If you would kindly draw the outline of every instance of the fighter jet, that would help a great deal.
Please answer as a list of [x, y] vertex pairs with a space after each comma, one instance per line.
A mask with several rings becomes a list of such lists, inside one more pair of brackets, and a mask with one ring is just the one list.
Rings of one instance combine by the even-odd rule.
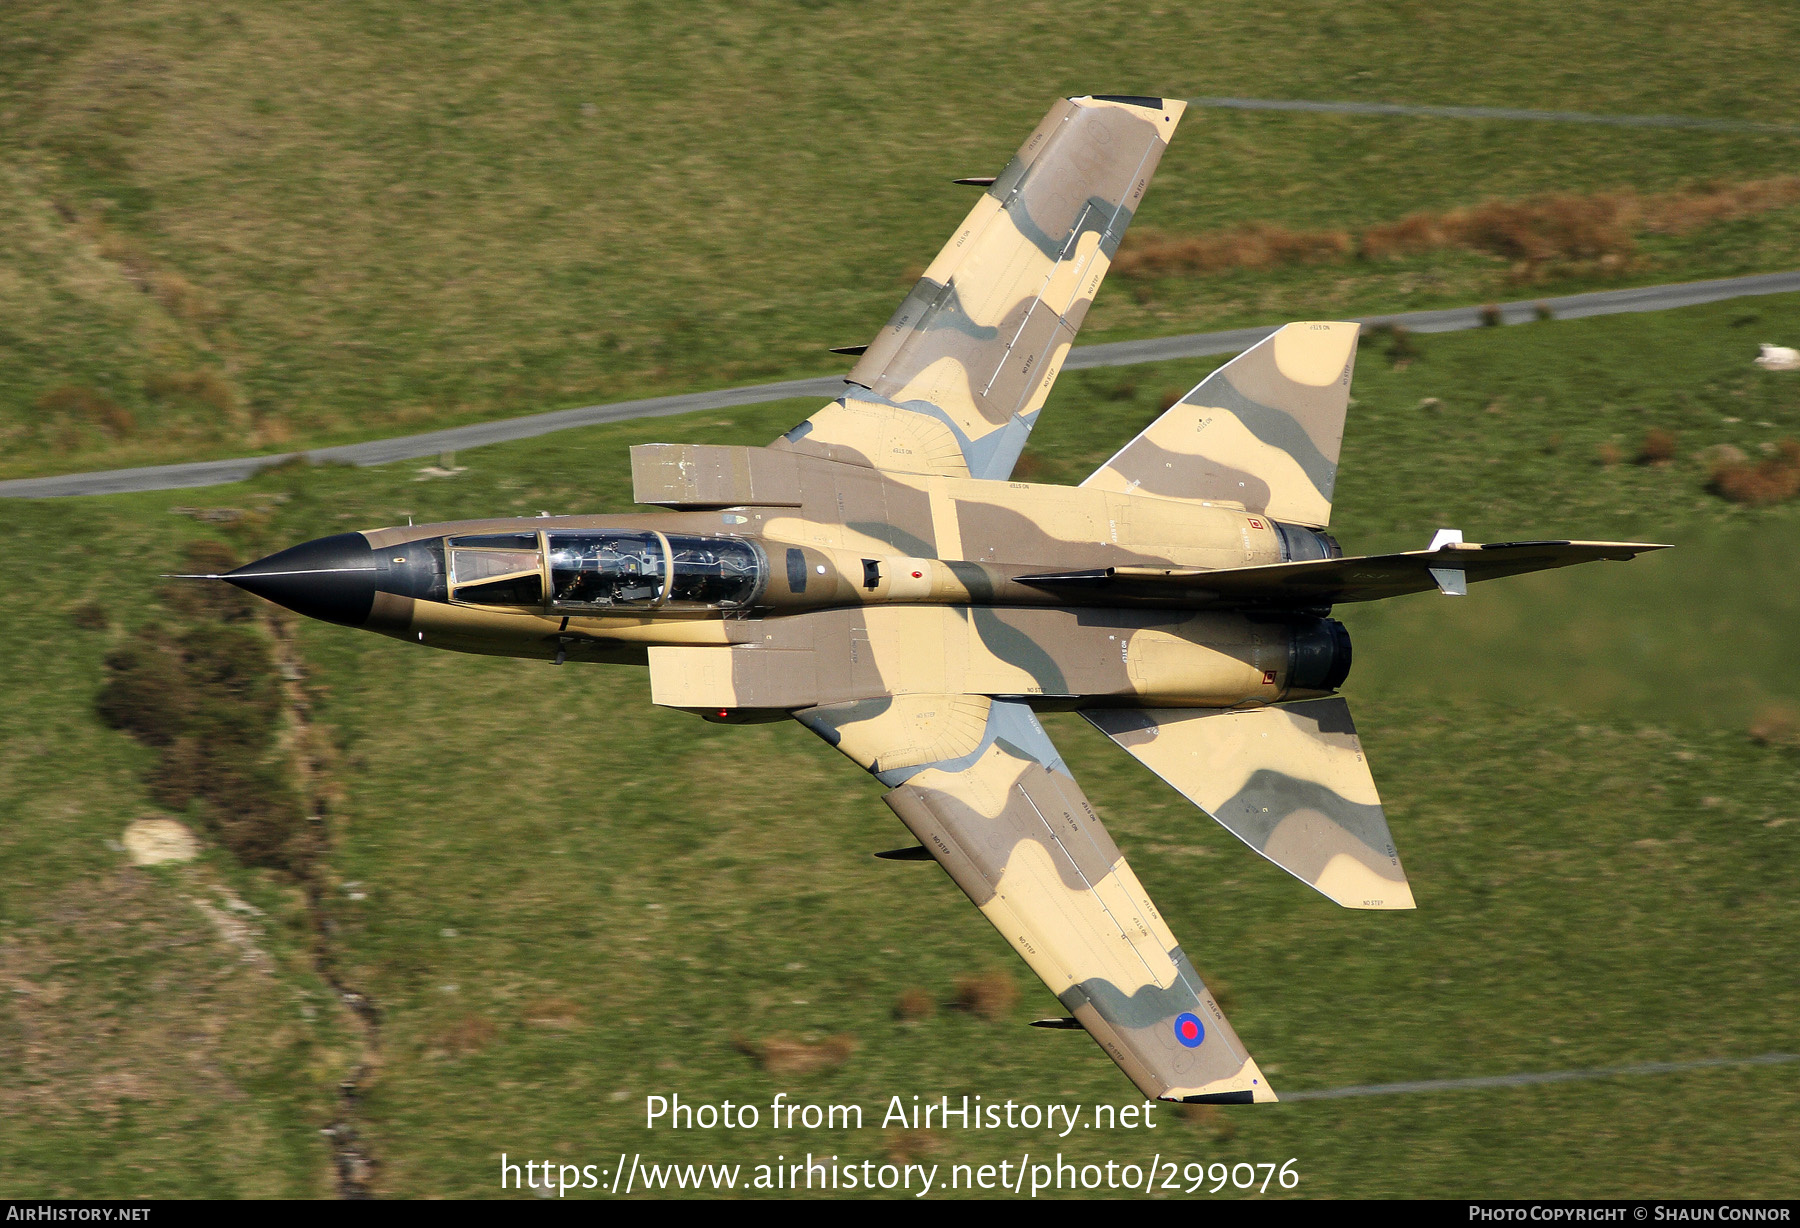
[[1075, 488], [1010, 480], [1016, 462], [1184, 109], [1180, 100], [1097, 95], [1059, 101], [995, 178], [949, 241], [848, 374], [842, 395], [765, 447], [646, 444], [630, 450], [636, 502], [663, 510], [631, 515], [510, 518], [376, 529], [305, 542], [221, 578], [300, 613], [435, 648], [563, 662], [647, 665], [653, 702], [721, 722], [795, 719], [875, 777], [918, 844], [878, 856], [937, 861], [1057, 997], [1067, 1013], [1042, 1025], [1084, 1028], [1147, 1097], [1185, 1102], [1270, 1102], [1277, 1097], [1046, 735], [1039, 711], [1074, 709], [1262, 856], [1345, 908], [1410, 909], [1415, 904], [1344, 698], [1352, 645], [1332, 606], [1433, 590], [1462, 595], [1470, 582], [1596, 560], [1625, 560], [1656, 545], [1562, 540], [1472, 544], [1446, 529], [1424, 551], [1346, 558], [1328, 527], [1359, 326], [1343, 322], [1292, 322], [1214, 372]]

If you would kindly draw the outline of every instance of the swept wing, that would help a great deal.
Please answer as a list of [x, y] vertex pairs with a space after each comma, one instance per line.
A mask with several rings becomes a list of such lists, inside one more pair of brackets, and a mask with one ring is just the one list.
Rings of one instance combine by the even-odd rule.
[[1026, 703], [971, 695], [915, 695], [815, 707], [795, 717], [890, 787], [885, 800], [924, 847], [1147, 1097], [1196, 1102], [1267, 1102], [1276, 1098]]
[[1095, 96], [1058, 101], [970, 213], [848, 375], [848, 391], [771, 445], [876, 468], [913, 473], [1005, 479], [1010, 473], [1186, 104], [1176, 99]]

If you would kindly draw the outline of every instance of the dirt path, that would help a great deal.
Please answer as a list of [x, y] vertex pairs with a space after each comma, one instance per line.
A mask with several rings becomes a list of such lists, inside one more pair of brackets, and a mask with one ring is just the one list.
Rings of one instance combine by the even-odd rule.
[[309, 824], [314, 826], [320, 852], [301, 881], [312, 935], [311, 952], [314, 968], [346, 1008], [358, 1034], [360, 1053], [352, 1072], [338, 1085], [337, 1112], [324, 1130], [332, 1145], [339, 1198], [362, 1199], [374, 1197], [374, 1178], [378, 1168], [364, 1137], [361, 1117], [362, 1095], [381, 1065], [381, 1021], [375, 1002], [351, 984], [343, 970], [338, 931], [328, 903], [329, 856], [332, 846], [323, 785], [325, 766], [319, 760], [311, 716], [311, 700], [304, 690], [305, 665], [285, 619], [269, 614], [263, 619], [272, 643], [291, 726], [291, 753]]

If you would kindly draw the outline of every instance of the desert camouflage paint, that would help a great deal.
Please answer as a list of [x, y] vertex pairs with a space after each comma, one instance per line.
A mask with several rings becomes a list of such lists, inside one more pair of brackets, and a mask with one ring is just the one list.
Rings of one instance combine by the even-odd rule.
[[1409, 909], [1415, 906], [1346, 702], [1339, 696], [1246, 711], [1218, 711], [1102, 709], [1083, 713], [1089, 721], [1260, 854], [1346, 908]]
[[430, 647], [534, 659], [647, 665], [654, 702], [725, 722], [794, 718], [878, 778], [898, 818], [1146, 1096], [1237, 1103], [1276, 1098], [1037, 720], [1035, 708], [1075, 709], [1266, 858], [1349, 908], [1412, 908], [1413, 899], [1339, 686], [1350, 666], [1349, 640], [1330, 607], [1598, 559], [1627, 559], [1653, 545], [1551, 541], [1473, 545], [1443, 533], [1430, 550], [1348, 559], [1327, 533], [1358, 329], [1348, 322], [1293, 323], [1212, 374], [1077, 488], [1006, 480], [1184, 108], [1170, 99], [1095, 96], [1057, 102], [851, 371], [844, 395], [766, 448], [650, 444], [631, 449], [635, 496], [649, 514], [498, 519], [387, 528], [305, 542], [222, 577], [306, 614]]
[[1350, 323], [1292, 322], [1216, 371], [1081, 484], [1086, 487], [1179, 498], [1196, 489], [1235, 492], [1238, 501], [1286, 521], [1320, 528], [1329, 523], [1349, 387], [1354, 367], [1358, 326]]
[[1179, 100], [1088, 97], [1057, 102], [969, 214], [850, 373], [848, 392], [772, 445], [851, 463], [914, 472], [997, 479], [1009, 476], [1186, 105]]

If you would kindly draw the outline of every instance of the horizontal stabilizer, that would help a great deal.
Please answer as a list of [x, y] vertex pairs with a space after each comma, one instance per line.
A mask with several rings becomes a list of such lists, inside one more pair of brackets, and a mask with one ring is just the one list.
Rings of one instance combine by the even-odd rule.
[[1221, 569], [1123, 567], [1018, 576], [1017, 582], [1038, 587], [1095, 589], [1111, 598], [1167, 601], [1195, 607], [1284, 607], [1307, 608], [1373, 600], [1435, 589], [1454, 594], [1465, 592], [1469, 583], [1601, 560], [1621, 561], [1667, 546], [1644, 543], [1564, 541], [1453, 544], [1440, 549]]
[[1109, 709], [1084, 711], [1086, 718], [1258, 853], [1342, 906], [1361, 909], [1412, 909], [1415, 905], [1345, 700], [1336, 697], [1244, 711], [1173, 709]]

